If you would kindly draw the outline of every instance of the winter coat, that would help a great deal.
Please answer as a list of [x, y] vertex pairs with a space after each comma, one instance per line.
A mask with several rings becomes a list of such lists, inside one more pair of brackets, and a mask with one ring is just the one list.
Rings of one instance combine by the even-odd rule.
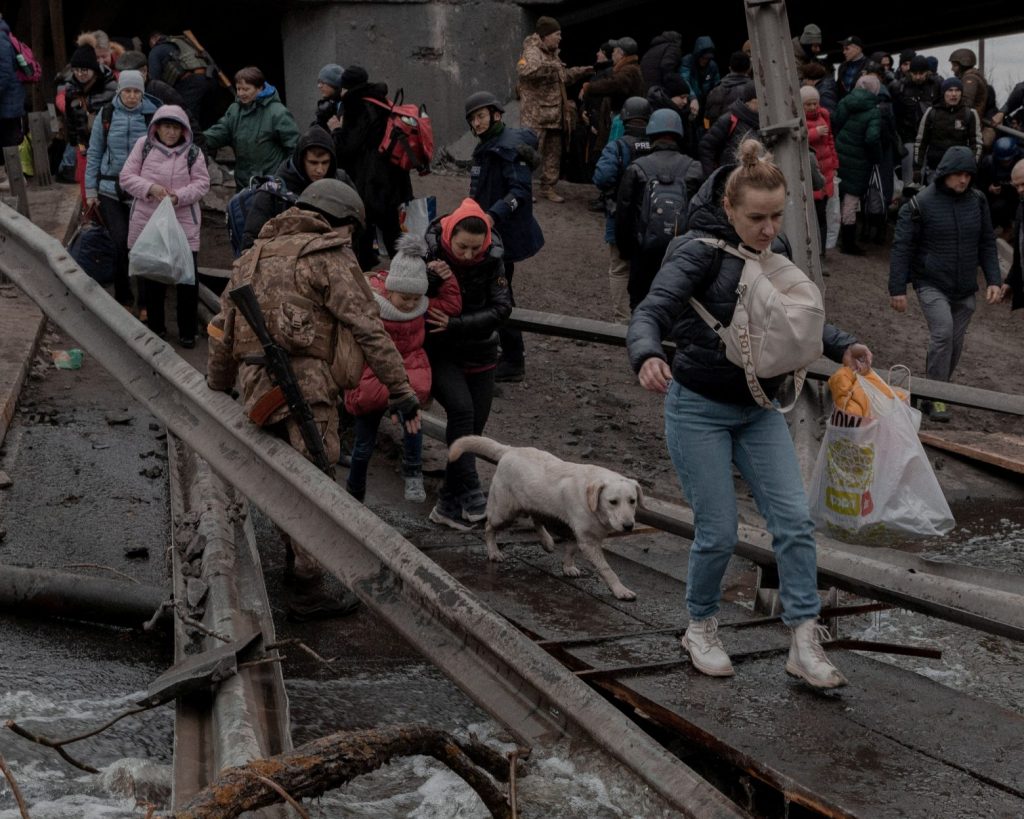
[[864, 88], [857, 88], [841, 99], [837, 111], [832, 118], [836, 150], [839, 158], [840, 194], [862, 197], [867, 191], [873, 166], [881, 159], [881, 119], [876, 95]]
[[413, 197], [410, 173], [391, 163], [378, 149], [383, 139], [388, 119], [388, 112], [368, 99], [387, 101], [388, 86], [383, 83], [367, 83], [347, 91], [344, 99], [345, 113], [342, 125], [331, 134], [334, 140], [338, 163], [354, 181], [356, 190], [362, 199], [370, 222], [382, 222], [393, 218], [401, 204]]
[[722, 80], [708, 95], [705, 107], [704, 114], [706, 120], [713, 123], [723, 114], [727, 112], [732, 103], [739, 100], [742, 92], [753, 80], [748, 75], [730, 72]]
[[647, 140], [644, 126], [627, 126], [625, 135], [607, 144], [596, 164], [592, 182], [603, 195], [606, 215], [605, 242], [609, 244], [615, 244], [615, 217], [618, 192], [625, 170], [634, 159], [650, 152], [652, 146]]
[[[351, 249], [351, 226], [333, 229], [322, 215], [293, 207], [271, 220], [262, 232], [260, 248], [269, 247], [277, 252], [260, 256], [255, 274], [250, 279], [265, 314], [278, 311], [280, 303], [293, 294], [311, 304], [315, 334], [313, 345], [329, 346], [335, 354], [361, 354], [396, 400], [412, 395], [401, 358], [383, 325], [371, 291]], [[245, 357], [258, 354], [259, 346], [228, 294], [235, 287], [245, 283], [255, 248], [236, 259], [229, 284], [221, 295], [220, 311], [210, 324], [221, 332], [210, 332], [207, 380], [213, 390], [231, 389], [237, 375], [246, 412], [251, 412], [260, 400], [275, 387], [264, 365], [245, 362]], [[301, 392], [310, 404], [324, 406], [335, 414], [340, 390], [327, 357], [311, 354], [289, 356]], [[290, 412], [285, 404], [266, 419], [271, 424], [285, 419]], [[350, 330], [349, 347], [339, 345], [338, 327]]]
[[[451, 266], [460, 287], [462, 306], [462, 314], [450, 318], [447, 330], [441, 333], [428, 334], [425, 347], [431, 361], [450, 360], [467, 369], [482, 369], [492, 367], [498, 362], [498, 328], [508, 319], [512, 309], [511, 297], [504, 271], [503, 250], [500, 236], [492, 233], [492, 243], [482, 261], [472, 266], [457, 266], [446, 254], [441, 242], [441, 218], [432, 223], [425, 236], [428, 246], [428, 260], [441, 259]], [[428, 297], [438, 294], [442, 281], [434, 274], [428, 272]]]
[[589, 75], [592, 70], [590, 66], [567, 68], [560, 59], [558, 50], [548, 51], [542, 45], [540, 36], [535, 33], [524, 39], [522, 53], [516, 67], [520, 100], [520, 118], [523, 126], [538, 131], [545, 129], [558, 129], [569, 130], [566, 87]]
[[728, 112], [719, 117], [700, 141], [698, 148], [699, 156], [705, 177], [710, 176], [719, 165], [731, 163], [735, 160], [737, 150], [744, 139], [750, 136], [756, 137], [759, 126], [759, 114], [740, 101], [734, 101], [730, 106]]
[[[721, 203], [726, 179], [735, 166], [724, 166], [705, 182], [690, 205], [688, 217], [688, 232], [670, 244], [661, 267], [647, 296], [634, 311], [627, 335], [627, 348], [631, 365], [636, 373], [651, 356], [667, 360], [661, 342], [670, 340], [677, 345], [671, 364], [672, 378], [683, 386], [712, 400], [747, 406], [754, 404], [742, 369], [729, 361], [720, 338], [688, 303], [693, 296], [724, 326], [731, 322], [737, 299], [736, 291], [744, 264], [742, 260], [702, 242], [696, 241], [697, 237], [713, 237], [737, 246], [740, 240], [727, 219]], [[822, 337], [825, 355], [839, 362], [847, 347], [856, 342], [854, 337], [826, 323]], [[773, 398], [787, 376], [759, 380], [766, 394]], [[771, 248], [774, 252], [790, 255], [789, 244], [783, 237], [777, 237]]]
[[292, 153], [299, 136], [297, 126], [292, 115], [282, 103], [275, 87], [267, 82], [253, 101], [244, 105], [237, 101], [233, 102], [219, 121], [203, 132], [205, 150], [213, 156], [220, 147], [230, 145], [235, 152], [236, 160], [234, 173], [236, 188], [240, 189], [248, 185], [251, 177], [271, 174]]
[[916, 286], [925, 285], [935, 287], [951, 299], [965, 298], [978, 291], [977, 268], [981, 267], [988, 286], [998, 286], [1002, 282], [990, 212], [985, 196], [973, 186], [960, 194], [953, 192], [943, 181], [949, 174], [960, 172], [976, 173], [977, 165], [973, 154], [967, 147], [957, 146], [947, 150], [937, 167], [933, 182], [900, 208], [890, 260], [889, 294], [893, 296], [905, 295], [908, 281]]
[[335, 117], [341, 118], [343, 114], [343, 104], [339, 96], [333, 95], [329, 97], [318, 99], [316, 105], [316, 112], [313, 124], [318, 125], [330, 134], [329, 121]]
[[[209, 191], [210, 181], [205, 159], [201, 151], [192, 148], [192, 134], [186, 112], [176, 106], [164, 106], [157, 110], [147, 135], [136, 142], [124, 164], [119, 176], [121, 188], [127, 194], [133, 197], [127, 243], [129, 248], [133, 247], [142, 230], [160, 203], [149, 195], [150, 186], [157, 183], [178, 197], [175, 214], [187, 237], [192, 251], [198, 251], [200, 242], [201, 217], [200, 200]], [[170, 118], [183, 126], [182, 140], [175, 147], [167, 147], [156, 138], [156, 121]], [[190, 169], [188, 163], [190, 151], [194, 151], [196, 155]]]
[[543, 233], [532, 211], [532, 170], [537, 164], [537, 135], [531, 130], [506, 127], [496, 136], [479, 143], [473, 151], [469, 194], [494, 220], [494, 229], [500, 234], [504, 248], [504, 258], [512, 263], [533, 257], [544, 245]]
[[838, 107], [838, 88], [835, 80], [831, 76], [826, 76], [817, 81], [814, 86], [819, 94], [819, 104], [827, 110], [833, 116]]
[[649, 47], [640, 60], [640, 66], [644, 81], [645, 91], [656, 85], [662, 85], [667, 77], [679, 73], [682, 56], [682, 35], [675, 31], [666, 31], [653, 38]]
[[908, 76], [894, 82], [890, 88], [899, 136], [903, 143], [912, 143], [916, 140], [921, 120], [927, 110], [933, 106], [941, 103], [941, 95], [940, 84], [936, 78], [929, 74], [922, 83], [916, 83]]
[[616, 244], [621, 257], [627, 259], [634, 258], [641, 250], [641, 240], [647, 227], [644, 221], [642, 212], [646, 189], [650, 180], [662, 176], [683, 180], [688, 202], [693, 200], [700, 188], [704, 178], [700, 163], [680, 152], [674, 141], [658, 139], [651, 144], [650, 150], [645, 156], [634, 159], [627, 167], [620, 182], [616, 206], [615, 235]]
[[980, 118], [985, 116], [988, 109], [989, 86], [982, 72], [977, 67], [966, 70], [960, 78], [963, 85], [962, 100], [964, 105], [975, 110]]
[[[277, 169], [275, 175], [282, 180], [287, 191], [297, 196], [311, 183], [304, 170], [303, 155], [310, 148], [317, 147], [327, 151], [332, 158], [325, 178], [336, 178], [354, 188], [352, 181], [344, 171], [338, 169], [335, 157], [334, 143], [330, 135], [317, 125], [309, 129], [297, 142], [291, 157], [285, 160]], [[249, 211], [246, 216], [243, 232], [242, 248], [247, 249], [252, 246], [265, 223], [288, 208], [288, 204], [280, 198], [267, 191], [259, 190], [253, 194]]]
[[1017, 210], [1015, 223], [1016, 227], [1016, 235], [1013, 247], [1013, 259], [1005, 283], [1011, 287], [1012, 293], [1011, 309], [1015, 310], [1024, 307], [1024, 201], [1022, 201]]
[[894, 173], [896, 164], [901, 161], [906, 152], [905, 148], [898, 134], [891, 94], [887, 86], [882, 84], [877, 95], [880, 124], [880, 155], [878, 165], [883, 201], [887, 203], [892, 201], [894, 189]]
[[63, 114], [65, 134], [68, 144], [82, 146], [83, 150], [88, 146], [94, 117], [103, 106], [112, 101], [117, 92], [117, 80], [107, 66], [101, 66], [101, 70], [87, 89], [72, 76], [58, 88], [56, 99], [56, 109]]
[[955, 146], [966, 146], [974, 153], [976, 159], [980, 158], [983, 147], [980, 119], [974, 109], [967, 107], [962, 101], [955, 106], [940, 104], [929, 108], [921, 119], [915, 144], [914, 163], [916, 168], [921, 169], [926, 165], [931, 168], [937, 167], [948, 148]]
[[[691, 95], [699, 100], [703, 109], [708, 93], [721, 81], [720, 71], [714, 58], [715, 45], [709, 36], [698, 36], [695, 41], [693, 51], [682, 58], [679, 73], [688, 84], [691, 90]], [[705, 67], [701, 67], [698, 61], [701, 55], [711, 52], [711, 58]]]
[[85, 171], [85, 195], [88, 200], [100, 195], [120, 200], [121, 196], [118, 187], [118, 176], [131, 150], [139, 139], [147, 135], [151, 118], [160, 105], [154, 98], [144, 95], [140, 104], [133, 109], [126, 108], [118, 95], [112, 102], [112, 114], [108, 131], [104, 130], [102, 110], [98, 122], [91, 132]]
[[586, 86], [585, 97], [589, 100], [594, 100], [601, 97], [609, 98], [612, 112], [619, 113], [626, 99], [633, 96], [644, 96], [646, 87], [638, 59], [634, 54], [624, 57], [614, 65], [610, 74], [603, 78], [591, 80]]
[[676, 105], [661, 86], [653, 86], [648, 90], [647, 99], [653, 111], [665, 109], [671, 110], [677, 113], [682, 121], [684, 133], [682, 144], [682, 152], [693, 158], [699, 158], [699, 142], [703, 133], [698, 114], [694, 114], [690, 109], [688, 104], [681, 108]]
[[999, 110], [1006, 116], [1008, 120], [1019, 120], [1024, 118], [1024, 81], [1016, 84], [1009, 94], [1006, 103]]
[[862, 55], [853, 61], [845, 61], [839, 65], [837, 72], [837, 86], [840, 100], [854, 91], [857, 79], [861, 76], [862, 72], [868, 61], [867, 55]]
[[[839, 160], [834, 141], [831, 123], [831, 118], [828, 111], [819, 105], [814, 116], [806, 117], [808, 132], [809, 144], [817, 159], [819, 168], [825, 182], [823, 189], [814, 191], [814, 199], [819, 200], [834, 197], [834, 179], [836, 171], [839, 166]], [[829, 129], [827, 134], [823, 135], [818, 132], [818, 127], [823, 125]]]
[[11, 31], [6, 21], [0, 19], [0, 119], [11, 119], [23, 117], [25, 102], [25, 91], [23, 83], [18, 79], [15, 69], [16, 63], [15, 50], [10, 38]]
[[[424, 312], [413, 311], [414, 315], [402, 314], [386, 297], [387, 271], [379, 271], [369, 278], [382, 323], [401, 357], [409, 382], [422, 406], [429, 401], [432, 383], [430, 364], [424, 348], [426, 329]], [[390, 393], [370, 367], [365, 366], [358, 386], [345, 392], [345, 408], [350, 414], [358, 416], [386, 410]], [[450, 317], [459, 315], [462, 308], [460, 289], [455, 276], [441, 281], [436, 296], [429, 299], [429, 308], [442, 311]]]

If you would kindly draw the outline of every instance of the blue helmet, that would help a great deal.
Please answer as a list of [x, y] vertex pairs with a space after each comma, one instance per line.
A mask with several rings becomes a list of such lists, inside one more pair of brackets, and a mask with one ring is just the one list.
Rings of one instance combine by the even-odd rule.
[[678, 113], [667, 108], [663, 108], [656, 111], [652, 114], [648, 122], [645, 133], [649, 137], [664, 134], [672, 134], [680, 138], [684, 137], [682, 121]]
[[992, 153], [993, 160], [998, 162], [1005, 163], [1013, 161], [1020, 157], [1020, 146], [1017, 140], [1012, 137], [1005, 136], [997, 139], [993, 144]]

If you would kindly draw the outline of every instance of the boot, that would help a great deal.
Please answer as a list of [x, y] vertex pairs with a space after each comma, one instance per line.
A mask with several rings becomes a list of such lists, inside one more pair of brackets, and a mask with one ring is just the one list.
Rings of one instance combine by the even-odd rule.
[[693, 666], [704, 674], [721, 677], [734, 675], [734, 670], [730, 660], [717, 633], [718, 623], [716, 618], [712, 617], [703, 620], [691, 621], [681, 640], [682, 645], [689, 653]]
[[887, 234], [887, 221], [885, 215], [871, 217], [870, 227], [871, 225], [871, 241], [877, 245], [885, 245]]
[[856, 244], [856, 233], [857, 227], [854, 223], [853, 225], [841, 225], [840, 230], [840, 252], [847, 255], [862, 256], [866, 254], [865, 250]]
[[828, 639], [828, 630], [820, 625], [815, 617], [798, 624], [793, 630], [791, 645], [785, 668], [788, 673], [803, 679], [812, 686], [818, 688], [837, 688], [845, 685], [849, 682], [828, 659], [821, 645], [821, 639]]

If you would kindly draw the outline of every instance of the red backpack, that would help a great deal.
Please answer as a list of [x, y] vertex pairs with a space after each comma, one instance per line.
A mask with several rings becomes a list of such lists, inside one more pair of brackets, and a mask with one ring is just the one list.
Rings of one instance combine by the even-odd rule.
[[366, 101], [375, 104], [388, 112], [388, 119], [386, 128], [378, 150], [382, 154], [386, 155], [392, 164], [406, 171], [416, 170], [421, 176], [430, 173], [430, 163], [433, 157], [434, 143], [431, 120], [424, 107], [413, 104], [403, 104], [403, 89], [398, 89], [393, 102], [389, 100], [382, 101], [371, 97], [365, 97]]
[[35, 83], [41, 81], [42, 67], [30, 48], [15, 37], [12, 32], [8, 36], [15, 53], [16, 73], [17, 79], [23, 83]]

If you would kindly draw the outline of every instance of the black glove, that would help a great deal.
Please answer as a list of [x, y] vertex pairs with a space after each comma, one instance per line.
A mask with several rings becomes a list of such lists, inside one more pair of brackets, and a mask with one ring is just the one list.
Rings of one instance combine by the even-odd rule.
[[419, 411], [420, 405], [418, 400], [415, 394], [410, 394], [401, 398], [393, 398], [389, 401], [388, 410], [390, 415], [398, 415], [402, 423], [409, 419], [414, 418]]

